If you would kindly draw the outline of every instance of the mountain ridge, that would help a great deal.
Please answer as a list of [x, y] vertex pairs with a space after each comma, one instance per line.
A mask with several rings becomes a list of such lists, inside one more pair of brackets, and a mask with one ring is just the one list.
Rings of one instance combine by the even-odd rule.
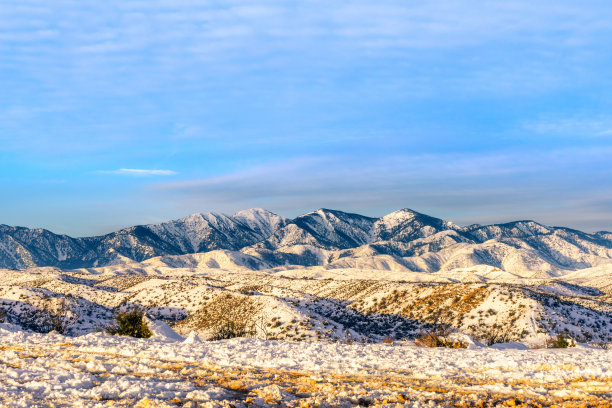
[[248, 256], [250, 268], [271, 267], [290, 265], [312, 266], [316, 265], [333, 267], [335, 262], [359, 259], [359, 264], [380, 265], [384, 255], [407, 269], [422, 272], [434, 272], [483, 264], [513, 272], [539, 271], [555, 277], [559, 272], [586, 268], [612, 262], [612, 233], [601, 231], [592, 234], [569, 228], [547, 226], [532, 220], [521, 220], [499, 224], [462, 226], [406, 208], [401, 209], [378, 218], [323, 208], [290, 219], [261, 208], [253, 208], [228, 215], [221, 213], [195, 213], [179, 219], [155, 224], [137, 225], [99, 236], [76, 238], [39, 228], [33, 229], [0, 225], [0, 268], [24, 269], [30, 267], [52, 266], [62, 268], [83, 268], [111, 265], [166, 256], [179, 256], [220, 250], [238, 253], [230, 259], [246, 259], [240, 253]]

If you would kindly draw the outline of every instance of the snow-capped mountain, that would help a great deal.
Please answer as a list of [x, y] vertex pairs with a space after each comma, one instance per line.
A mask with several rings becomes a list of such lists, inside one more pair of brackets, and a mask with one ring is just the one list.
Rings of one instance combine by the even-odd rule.
[[81, 238], [73, 238], [63, 235], [57, 235], [45, 230], [16, 227], [0, 226], [0, 267], [9, 268], [22, 268], [36, 266], [53, 266], [65, 268], [99, 266], [120, 263], [127, 261], [140, 261], [158, 256], [190, 254], [220, 249], [238, 250], [263, 240], [273, 232], [286, 224], [286, 218], [262, 209], [252, 209], [239, 212], [231, 216], [218, 213], [197, 213], [184, 218], [159, 224], [135, 226], [102, 236]]
[[0, 225], [0, 267], [7, 268], [21, 268], [37, 266], [52, 266], [59, 265], [71, 259], [87, 259], [94, 258], [96, 254], [91, 249], [84, 240], [72, 238], [65, 235], [58, 235], [43, 229], [29, 229], [21, 227], [11, 227], [4, 225]]
[[[565, 272], [612, 263], [612, 232], [601, 232], [590, 234], [567, 228], [545, 226], [533, 221], [520, 221], [495, 225], [473, 225], [464, 227], [408, 209], [399, 210], [378, 219], [334, 210], [323, 209], [302, 215], [292, 220], [262, 209], [249, 209], [230, 215], [215, 213], [197, 213], [181, 219], [152, 225], [136, 226], [98, 237], [74, 238], [40, 229], [0, 226], [0, 268], [23, 268], [37, 266], [53, 266], [63, 268], [94, 267], [172, 256], [172, 262], [182, 262], [179, 256], [221, 250], [226, 251], [222, 261], [253, 269], [262, 269], [287, 265], [342, 267], [358, 265], [367, 269], [400, 269], [419, 272], [433, 272], [487, 265], [524, 276], [541, 273], [547, 276], [557, 276]], [[211, 263], [218, 262], [209, 256]]]

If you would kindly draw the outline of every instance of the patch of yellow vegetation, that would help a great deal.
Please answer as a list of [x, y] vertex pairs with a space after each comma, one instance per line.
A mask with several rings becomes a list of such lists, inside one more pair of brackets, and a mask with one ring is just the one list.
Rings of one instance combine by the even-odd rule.
[[141, 400], [135, 405], [135, 408], [153, 408], [154, 406], [152, 401], [147, 398], [145, 398]]
[[24, 348], [23, 348], [19, 346], [0, 346], [0, 351], [10, 350], [11, 351], [24, 351]]

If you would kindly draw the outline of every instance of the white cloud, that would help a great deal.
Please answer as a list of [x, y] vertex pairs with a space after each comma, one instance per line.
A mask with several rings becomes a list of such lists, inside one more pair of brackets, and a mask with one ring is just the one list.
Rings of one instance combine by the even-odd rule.
[[[546, 44], [548, 51], [551, 47], [565, 48], [569, 45], [596, 42], [605, 37], [601, 31], [609, 30], [607, 7], [589, 7], [567, 1], [526, 2], [518, 1], [513, 3], [447, 0], [429, 2], [363, 1], [343, 2], [301, 1], [284, 4], [268, 0], [245, 4], [229, 1], [221, 8], [198, 2], [117, 2], [110, 8], [107, 3], [85, 8], [78, 2], [59, 3], [51, 12], [35, 13], [32, 9], [47, 9], [41, 0], [28, 0], [29, 7], [7, 7], [0, 15], [0, 28], [13, 38], [16, 46], [11, 55], [22, 52], [29, 55], [41, 45], [38, 39], [56, 36], [60, 42], [51, 47], [44, 43], [41, 59], [49, 57], [49, 48], [61, 56], [78, 56], [78, 60], [97, 54], [108, 60], [117, 53], [125, 53], [136, 61], [149, 54], [157, 61], [169, 58], [189, 66], [203, 53], [219, 65], [229, 58], [248, 62], [253, 55], [271, 55], [286, 51], [302, 54], [311, 52], [384, 54], [413, 49], [484, 45], [500, 40], [508, 44]], [[34, 32], [20, 29], [25, 23], [36, 23]], [[56, 26], [61, 27], [61, 36], [57, 36]], [[107, 70], [110, 66], [104, 65], [98, 69]]]
[[171, 170], [157, 169], [134, 169], [120, 168], [122, 169], [107, 171], [101, 171], [98, 173], [109, 174], [125, 175], [138, 176], [169, 176], [179, 174], [176, 172]]

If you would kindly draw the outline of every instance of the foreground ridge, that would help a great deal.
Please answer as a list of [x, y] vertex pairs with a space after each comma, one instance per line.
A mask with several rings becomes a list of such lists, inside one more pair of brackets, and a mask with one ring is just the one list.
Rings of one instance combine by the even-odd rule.
[[[439, 273], [386, 272], [358, 269], [326, 269], [322, 267], [292, 267], [255, 271], [245, 269], [227, 268], [207, 266], [214, 259], [194, 257], [192, 266], [167, 266], [156, 261], [68, 271], [45, 267], [20, 271], [0, 270], [0, 322], [9, 322], [19, 329], [44, 333], [59, 332], [74, 336], [85, 335], [113, 326], [116, 315], [136, 307], [145, 311], [151, 333], [173, 339], [195, 335], [202, 339], [248, 336], [297, 341], [380, 342], [386, 340], [416, 339], [425, 331], [444, 325], [485, 344], [519, 341], [532, 347], [544, 347], [550, 336], [560, 334], [575, 341], [601, 346], [612, 343], [612, 264], [578, 271], [558, 278], [524, 278], [487, 267]], [[462, 343], [469, 344], [473, 340], [463, 339]]]

